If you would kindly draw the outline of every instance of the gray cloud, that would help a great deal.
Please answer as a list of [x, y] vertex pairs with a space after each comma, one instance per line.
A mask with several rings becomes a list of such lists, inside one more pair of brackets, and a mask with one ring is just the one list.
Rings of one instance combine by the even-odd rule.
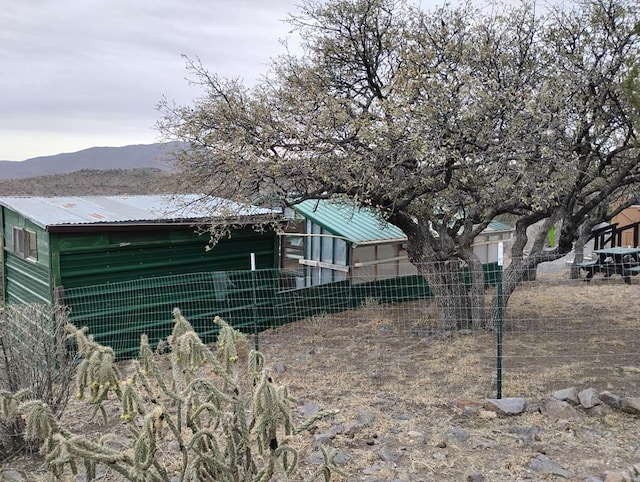
[[280, 20], [295, 9], [296, 0], [34, 0], [25, 1], [0, 0], [0, 159], [16, 160], [99, 145], [122, 145], [134, 142], [153, 142], [156, 136], [152, 126], [159, 116], [154, 107], [163, 96], [183, 104], [198, 96], [199, 92], [188, 86], [184, 78], [187, 74], [182, 54], [200, 57], [209, 70], [226, 77], [241, 77], [248, 85], [266, 71], [266, 65], [271, 57], [284, 51], [278, 40], [288, 36], [288, 26]]

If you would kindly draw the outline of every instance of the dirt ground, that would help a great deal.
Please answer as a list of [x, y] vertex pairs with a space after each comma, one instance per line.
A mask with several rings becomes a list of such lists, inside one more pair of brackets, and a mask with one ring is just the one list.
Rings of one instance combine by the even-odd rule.
[[[540, 401], [565, 388], [606, 390], [621, 396], [640, 397], [640, 279], [634, 277], [632, 285], [624, 285], [621, 280], [594, 280], [590, 284], [556, 275], [543, 275], [534, 283], [520, 287], [512, 297], [505, 315], [502, 396], [526, 398], [527, 412], [517, 416], [492, 418], [483, 411], [462, 409], [467, 400], [478, 402], [497, 397], [496, 332], [437, 332], [434, 305], [428, 301], [386, 306], [369, 303], [358, 311], [310, 318], [261, 333], [258, 342], [276, 383], [286, 385], [293, 400], [295, 423], [300, 423], [317, 408], [338, 410], [334, 417], [317, 422], [313, 427], [290, 440], [300, 451], [299, 481], [313, 472], [317, 441], [323, 439], [337, 450], [339, 463], [351, 482], [501, 481], [603, 480], [605, 471], [624, 469], [640, 461], [640, 424], [637, 416], [614, 410], [580, 411], [577, 420], [556, 420], [543, 415], [536, 409]], [[64, 416], [90, 437], [102, 431], [100, 423], [80, 424], [75, 401]], [[536, 471], [531, 462], [542, 454], [560, 467], [555, 474]], [[44, 480], [43, 466], [29, 462], [27, 480]], [[3, 469], [25, 467], [25, 459], [5, 461]], [[117, 476], [102, 471], [100, 480], [117, 481]]]

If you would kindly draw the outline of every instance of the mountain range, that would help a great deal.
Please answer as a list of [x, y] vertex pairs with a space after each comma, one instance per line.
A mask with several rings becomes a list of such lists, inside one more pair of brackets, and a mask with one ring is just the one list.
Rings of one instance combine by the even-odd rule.
[[95, 147], [75, 152], [33, 158], [18, 162], [8, 161], [0, 161], [0, 180], [19, 179], [61, 174], [84, 170], [102, 170], [155, 168], [164, 171], [172, 171], [170, 151], [178, 145], [174, 143], [148, 144], [132, 145], [121, 147]]

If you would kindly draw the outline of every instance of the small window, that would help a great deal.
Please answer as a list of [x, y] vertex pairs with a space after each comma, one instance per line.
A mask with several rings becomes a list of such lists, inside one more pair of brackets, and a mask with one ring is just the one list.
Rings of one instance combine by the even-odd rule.
[[13, 231], [14, 253], [24, 258], [37, 260], [37, 239], [36, 232], [28, 230], [22, 228], [14, 227]]

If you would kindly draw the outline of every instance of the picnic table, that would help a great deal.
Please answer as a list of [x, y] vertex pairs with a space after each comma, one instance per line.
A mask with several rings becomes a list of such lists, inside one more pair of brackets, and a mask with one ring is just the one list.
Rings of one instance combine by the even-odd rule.
[[609, 277], [615, 274], [620, 274], [627, 285], [631, 283], [631, 277], [640, 273], [640, 248], [636, 247], [614, 247], [599, 249], [592, 251], [597, 254], [596, 260], [576, 264], [581, 269], [585, 270], [587, 274], [585, 281], [589, 282], [596, 273], [603, 273], [605, 277]]

